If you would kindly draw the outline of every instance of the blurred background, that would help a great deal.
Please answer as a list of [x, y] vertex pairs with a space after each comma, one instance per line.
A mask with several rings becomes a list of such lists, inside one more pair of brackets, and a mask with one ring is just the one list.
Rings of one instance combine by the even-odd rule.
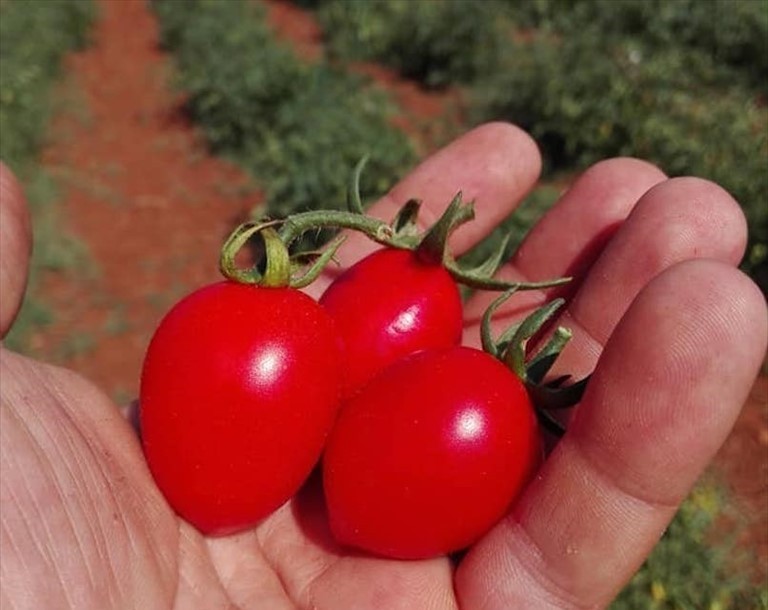
[[[749, 246], [741, 267], [768, 291], [768, 2], [764, 0], [107, 0], [0, 0], [0, 157], [22, 180], [34, 217], [35, 247], [30, 284], [22, 313], [5, 344], [13, 349], [76, 369], [101, 385], [120, 404], [135, 398], [143, 351], [160, 317], [182, 295], [217, 278], [218, 249], [231, 228], [247, 217], [345, 205], [345, 186], [353, 166], [365, 154], [372, 156], [361, 185], [365, 201], [374, 201], [422, 157], [478, 123], [500, 118], [528, 129], [542, 149], [545, 165], [542, 183], [490, 239], [466, 256], [479, 260], [511, 232], [510, 251], [579, 171], [605, 156], [628, 155], [650, 159], [670, 175], [696, 175], [718, 181], [740, 202], [749, 221]], [[768, 609], [768, 387], [764, 367], [731, 437], [679, 513], [650, 559], [613, 605], [613, 609]]]

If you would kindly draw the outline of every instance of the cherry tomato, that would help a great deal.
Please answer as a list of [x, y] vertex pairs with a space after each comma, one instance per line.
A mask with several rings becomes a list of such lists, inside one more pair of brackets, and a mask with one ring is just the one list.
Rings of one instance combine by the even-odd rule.
[[351, 267], [331, 284], [321, 298], [320, 303], [334, 318], [346, 348], [345, 395], [350, 396], [382, 369], [404, 356], [423, 349], [457, 346], [461, 339], [463, 322], [461, 298], [456, 284], [448, 272], [439, 264], [422, 261], [414, 251], [386, 248], [375, 252]]
[[523, 383], [502, 364], [486, 353], [465, 347], [424, 351], [405, 357], [384, 371], [343, 406], [330, 437], [323, 460], [324, 487], [332, 531], [338, 542], [384, 556], [403, 559], [427, 558], [463, 549], [477, 540], [505, 514], [538, 465], [542, 454], [542, 445], [534, 412]]
[[180, 301], [162, 320], [150, 344], [143, 368], [140, 397], [140, 420], [142, 440], [148, 464], [161, 491], [177, 513], [206, 534], [226, 534], [248, 528], [279, 507], [297, 491], [318, 460], [337, 411], [340, 394], [341, 344], [330, 317], [313, 299], [292, 288], [262, 288], [226, 281], [202, 288]]

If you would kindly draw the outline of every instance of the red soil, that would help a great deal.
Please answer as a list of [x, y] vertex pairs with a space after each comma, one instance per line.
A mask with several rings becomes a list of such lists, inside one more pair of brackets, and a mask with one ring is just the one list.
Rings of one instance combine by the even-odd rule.
[[720, 475], [732, 492], [731, 496], [736, 505], [737, 511], [747, 522], [732, 524], [732, 527], [743, 528], [738, 540], [755, 549], [757, 557], [756, 567], [756, 575], [764, 584], [768, 584], [768, 377], [761, 375], [756, 381], [733, 430], [715, 460], [715, 472]]
[[[144, 0], [100, 0], [101, 16], [96, 26], [94, 44], [85, 51], [71, 56], [67, 64], [72, 79], [81, 92], [83, 109], [62, 113], [55, 122], [53, 143], [44, 155], [44, 161], [66, 187], [61, 207], [64, 220], [63, 231], [77, 236], [86, 246], [97, 268], [94, 276], [68, 283], [52, 275], [43, 288], [57, 316], [56, 324], [35, 337], [35, 350], [72, 366], [124, 401], [136, 396], [142, 357], [153, 328], [167, 309], [181, 294], [218, 278], [216, 263], [221, 241], [238, 220], [259, 201], [259, 195], [239, 169], [208, 155], [201, 139], [180, 113], [180, 99], [168, 89], [169, 60], [158, 48], [158, 27]], [[768, 381], [760, 378], [734, 430], [716, 460], [716, 470], [724, 474], [737, 499], [755, 519], [747, 535], [760, 553], [759, 569], [768, 570]], [[401, 122], [429, 150], [435, 143], [423, 125], [459, 106], [457, 93], [430, 93], [382, 68], [362, 65], [358, 67], [391, 92], [403, 107]], [[309, 15], [283, 1], [271, 0], [270, 17], [279, 34], [295, 44], [300, 55], [313, 60], [322, 54], [320, 31]], [[72, 337], [88, 337], [85, 348], [72, 347]]]
[[[66, 283], [51, 277], [48, 288], [57, 323], [36, 339], [39, 350], [66, 355], [67, 362], [122, 400], [137, 394], [140, 365], [151, 332], [168, 306], [183, 293], [216, 279], [219, 245], [238, 219], [260, 199], [240, 170], [207, 154], [203, 142], [180, 114], [180, 99], [168, 88], [169, 60], [158, 48], [158, 25], [142, 0], [100, 1], [100, 18], [95, 28], [94, 45], [68, 58], [67, 69], [82, 99], [80, 108], [64, 112], [55, 120], [53, 143], [44, 153], [44, 163], [67, 187], [61, 207], [66, 230], [83, 241], [97, 267], [94, 279]], [[65, 346], [79, 332], [91, 349]]]

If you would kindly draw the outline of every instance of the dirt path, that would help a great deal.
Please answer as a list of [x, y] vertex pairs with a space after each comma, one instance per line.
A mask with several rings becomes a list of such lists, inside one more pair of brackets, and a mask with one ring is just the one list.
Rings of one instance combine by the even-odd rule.
[[95, 29], [94, 44], [85, 51], [69, 57], [67, 68], [82, 104], [65, 112], [55, 120], [53, 145], [44, 152], [44, 163], [66, 188], [62, 209], [66, 229], [84, 242], [96, 267], [90, 279], [67, 283], [52, 277], [46, 284], [56, 315], [56, 324], [35, 339], [39, 350], [51, 353], [97, 382], [120, 401], [137, 394], [140, 365], [151, 331], [170, 304], [189, 289], [217, 279], [218, 246], [239, 217], [259, 201], [259, 196], [238, 169], [207, 155], [204, 146], [180, 112], [180, 99], [168, 89], [169, 60], [158, 48], [158, 26], [143, 0], [99, 1], [101, 15]]

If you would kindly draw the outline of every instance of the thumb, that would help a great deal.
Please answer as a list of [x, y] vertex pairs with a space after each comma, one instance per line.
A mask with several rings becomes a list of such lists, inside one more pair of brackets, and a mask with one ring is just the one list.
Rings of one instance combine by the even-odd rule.
[[27, 282], [29, 263], [32, 246], [31, 222], [24, 195], [18, 182], [8, 168], [0, 161], [0, 337], [5, 337], [19, 311]]

